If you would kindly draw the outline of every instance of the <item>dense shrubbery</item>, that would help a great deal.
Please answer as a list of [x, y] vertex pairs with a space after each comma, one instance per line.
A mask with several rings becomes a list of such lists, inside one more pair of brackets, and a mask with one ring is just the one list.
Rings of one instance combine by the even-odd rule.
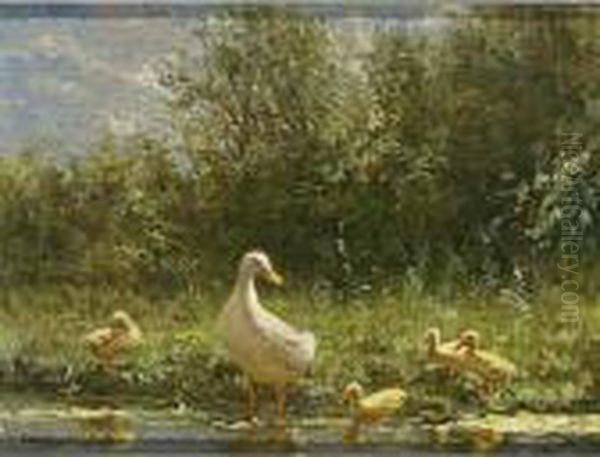
[[[402, 274], [410, 266], [432, 280], [445, 275], [464, 282], [505, 277], [518, 262], [541, 274], [557, 255], [566, 162], [577, 162], [581, 171], [578, 185], [582, 211], [572, 216], [585, 227], [584, 261], [596, 262], [600, 232], [597, 222], [600, 163], [597, 152], [600, 47], [594, 22], [581, 16], [534, 18], [457, 17], [445, 29], [424, 32], [397, 27], [376, 32], [368, 49], [355, 52], [357, 42], [327, 21], [262, 9], [207, 21], [183, 51], [163, 68], [161, 82], [170, 95], [173, 122], [170, 138], [105, 138], [76, 160], [56, 162], [37, 152], [0, 157], [0, 277], [3, 284], [66, 282], [78, 285], [105, 284], [125, 289], [195, 292], [195, 288], [232, 271], [238, 255], [255, 245], [264, 247], [297, 278], [328, 280], [334, 287], [346, 289]], [[578, 134], [583, 147], [571, 158], [560, 157], [562, 133]]]

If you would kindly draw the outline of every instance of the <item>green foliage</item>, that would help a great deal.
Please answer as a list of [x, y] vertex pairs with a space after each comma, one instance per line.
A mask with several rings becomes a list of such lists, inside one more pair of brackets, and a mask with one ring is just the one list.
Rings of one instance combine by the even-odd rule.
[[[204, 20], [179, 54], [163, 66], [161, 82], [168, 95], [173, 120], [168, 141], [148, 134], [126, 139], [108, 135], [79, 157], [62, 163], [52, 158], [56, 150], [0, 157], [0, 279], [6, 284], [60, 282], [81, 285], [101, 285], [151, 293], [198, 292], [228, 280], [241, 253], [255, 246], [263, 247], [299, 281], [318, 283], [322, 291], [338, 290], [345, 300], [415, 271], [426, 289], [451, 275], [457, 288], [498, 286], [516, 268], [530, 267], [540, 277], [556, 274], [544, 267], [559, 253], [565, 198], [576, 198], [580, 207], [570, 218], [584, 230], [587, 268], [595, 266], [600, 232], [596, 219], [600, 189], [597, 104], [600, 82], [593, 69], [600, 53], [595, 28], [575, 14], [557, 21], [542, 17], [458, 16], [442, 28], [423, 31], [394, 26], [356, 37], [324, 19], [257, 7]], [[578, 137], [582, 147], [570, 155], [564, 152], [566, 137]], [[575, 184], [567, 188], [565, 181], [576, 163]]]
[[333, 32], [324, 22], [311, 18], [291, 17], [279, 11], [262, 10], [228, 16], [215, 24], [210, 22], [197, 33], [205, 51], [198, 62], [185, 55], [171, 64], [164, 77], [164, 84], [173, 94], [174, 129], [181, 134], [185, 157], [191, 165], [215, 223], [207, 234], [215, 250], [237, 254], [253, 245], [260, 245], [272, 251], [286, 251], [298, 267], [306, 269], [327, 262], [327, 253], [331, 254], [331, 236], [326, 236], [340, 211], [334, 194], [349, 162], [351, 152], [345, 149], [340, 137], [351, 136], [355, 126], [347, 105], [356, 102], [347, 98], [351, 76], [334, 54]]

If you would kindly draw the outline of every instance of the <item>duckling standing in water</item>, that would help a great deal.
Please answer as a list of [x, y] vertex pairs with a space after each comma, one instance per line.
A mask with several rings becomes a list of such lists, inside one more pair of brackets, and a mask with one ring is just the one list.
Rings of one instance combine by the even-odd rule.
[[345, 387], [343, 393], [343, 402], [349, 403], [353, 417], [353, 421], [349, 428], [345, 431], [344, 440], [351, 443], [357, 439], [362, 424], [374, 424], [392, 415], [403, 406], [406, 400], [407, 396], [406, 392], [399, 388], [387, 388], [365, 397], [363, 387], [357, 382], [352, 382]]
[[106, 372], [115, 373], [115, 361], [118, 356], [129, 348], [139, 345], [143, 341], [142, 333], [139, 327], [131, 317], [125, 311], [119, 310], [114, 313], [110, 322], [107, 327], [97, 329], [91, 332], [84, 337], [84, 342], [90, 350], [95, 359], [97, 360]]
[[501, 386], [508, 384], [517, 375], [517, 368], [513, 363], [499, 355], [492, 352], [480, 349], [480, 336], [478, 332], [474, 330], [469, 330], [464, 333], [461, 339], [461, 348], [464, 348], [464, 365], [465, 369], [475, 374], [481, 379], [482, 383], [483, 392], [488, 395], [492, 394]]

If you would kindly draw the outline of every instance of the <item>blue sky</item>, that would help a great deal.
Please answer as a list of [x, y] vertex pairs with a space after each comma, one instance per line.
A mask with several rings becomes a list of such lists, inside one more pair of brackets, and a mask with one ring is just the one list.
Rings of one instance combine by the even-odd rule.
[[[188, 40], [187, 34], [195, 21], [178, 20], [167, 18], [142, 19], [133, 17], [124, 19], [85, 20], [58, 18], [14, 19], [0, 19], [0, 153], [13, 150], [19, 145], [43, 137], [52, 137], [75, 151], [105, 128], [127, 133], [159, 121], [166, 116], [164, 100], [156, 86], [155, 69], [159, 62]], [[136, 3], [136, 0], [110, 0], [101, 4]], [[383, 0], [372, 0], [369, 4], [389, 4], [394, 2]], [[204, 4], [219, 4], [218, 0], [203, 0]], [[77, 0], [78, 3], [99, 3], [93, 0]], [[166, 0], [154, 0], [148, 3], [172, 3]], [[439, 4], [439, 1], [428, 0], [427, 5]], [[414, 4], [417, 0], [407, 0], [403, 4]], [[72, 3], [76, 0], [60, 0], [61, 3]], [[16, 1], [0, 0], [0, 5]], [[198, 3], [191, 0], [178, 0], [178, 2]], [[323, 0], [313, 2], [340, 4]], [[36, 3], [56, 3], [51, 0]]]
[[130, 131], [160, 115], [164, 104], [156, 87], [155, 68], [160, 60], [168, 56], [179, 43], [185, 42], [186, 25], [165, 19], [139, 20], [132, 19], [95, 21], [37, 19], [33, 20], [2, 20], [0, 31], [0, 152], [22, 143], [45, 137], [52, 137], [73, 147], [82, 144], [103, 129]]
[[156, 83], [156, 67], [166, 58], [189, 41], [189, 32], [199, 22], [195, 19], [190, 20], [163, 18], [92, 19], [37, 18], [33, 19], [0, 19], [0, 154], [13, 151], [25, 144], [49, 139], [64, 145], [73, 153], [83, 150], [83, 146], [96, 138], [98, 133], [107, 129], [122, 133], [128, 133], [162, 123], [167, 115], [164, 95]]

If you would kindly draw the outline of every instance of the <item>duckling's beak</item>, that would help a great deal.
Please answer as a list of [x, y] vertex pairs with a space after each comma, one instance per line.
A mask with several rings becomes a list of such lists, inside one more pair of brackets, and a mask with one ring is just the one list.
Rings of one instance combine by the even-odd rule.
[[279, 286], [281, 286], [284, 284], [284, 280], [282, 276], [273, 270], [272, 270], [266, 274], [266, 278], [271, 282]]

